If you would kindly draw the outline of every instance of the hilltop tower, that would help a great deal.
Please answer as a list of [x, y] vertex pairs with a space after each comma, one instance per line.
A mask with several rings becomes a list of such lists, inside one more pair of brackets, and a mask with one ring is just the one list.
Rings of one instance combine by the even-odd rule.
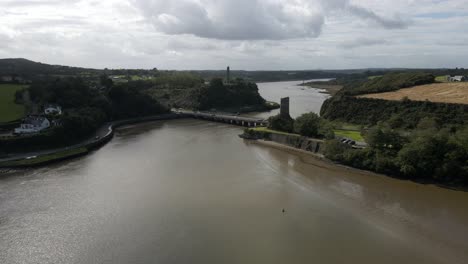
[[226, 83], [228, 83], [229, 85], [230, 81], [230, 68], [228, 65], [226, 75]]
[[280, 113], [281, 118], [291, 118], [290, 115], [290, 110], [289, 112], [290, 106], [290, 98], [288, 97], [284, 97], [286, 98], [281, 98], [281, 102]]

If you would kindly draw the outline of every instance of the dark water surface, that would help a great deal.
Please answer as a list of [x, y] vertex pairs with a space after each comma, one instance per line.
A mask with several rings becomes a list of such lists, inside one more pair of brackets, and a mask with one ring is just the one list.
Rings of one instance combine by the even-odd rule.
[[[0, 177], [0, 263], [468, 263], [468, 193], [453, 191], [433, 186], [413, 183], [328, 165], [309, 157], [244, 142], [237, 137], [242, 128], [196, 120], [178, 120], [144, 124], [122, 128], [108, 145], [88, 156], [42, 168], [6, 173]], [[299, 94], [305, 93], [321, 103], [326, 96], [313, 90], [303, 90], [288, 84], [284, 91], [291, 89]], [[268, 87], [260, 87], [263, 95]], [[313, 111], [317, 106], [307, 106]], [[294, 113], [301, 111], [295, 107]]]

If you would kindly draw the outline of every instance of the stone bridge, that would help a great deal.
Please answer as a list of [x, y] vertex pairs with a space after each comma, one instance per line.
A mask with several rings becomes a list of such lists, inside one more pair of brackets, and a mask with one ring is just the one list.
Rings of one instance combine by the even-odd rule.
[[178, 113], [187, 117], [191, 117], [193, 118], [206, 120], [216, 122], [225, 123], [240, 126], [248, 127], [267, 126], [269, 121], [263, 119], [253, 118], [234, 115], [223, 114], [217, 113], [197, 112], [189, 111], [178, 111]]

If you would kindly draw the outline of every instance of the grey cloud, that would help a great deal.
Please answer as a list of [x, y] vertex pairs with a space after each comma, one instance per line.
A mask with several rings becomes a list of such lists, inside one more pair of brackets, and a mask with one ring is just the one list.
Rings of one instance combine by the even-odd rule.
[[353, 40], [341, 43], [339, 46], [343, 48], [353, 49], [354, 48], [365, 46], [373, 46], [377, 45], [390, 44], [391, 42], [387, 40], [383, 39], [360, 38], [359, 38]]
[[231, 40], [278, 40], [300, 38], [313, 38], [319, 36], [327, 16], [336, 15], [336, 11], [343, 11], [363, 19], [371, 21], [386, 29], [400, 29], [405, 28], [409, 25], [408, 21], [398, 18], [388, 18], [380, 16], [368, 9], [352, 4], [347, 0], [316, 0], [294, 1], [248, 0], [202, 0], [198, 1], [192, 0], [169, 1], [163, 0], [132, 0], [133, 4], [139, 9], [147, 20], [153, 24], [156, 28], [164, 33], [172, 35], [189, 34], [204, 38]]
[[218, 46], [213, 43], [207, 42], [193, 41], [183, 41], [179, 39], [170, 39], [167, 44], [167, 48], [171, 48], [175, 50], [215, 50], [219, 49], [219, 46]]
[[5, 0], [1, 3], [6, 6], [11, 7], [15, 7], [36, 6], [47, 6], [65, 4], [72, 4], [77, 3], [83, 1], [81, 0]]
[[80, 27], [88, 24], [88, 23], [85, 18], [75, 17], [70, 17], [66, 18], [48, 18], [34, 19], [30, 19], [15, 26], [15, 28], [20, 29], [32, 29], [36, 30], [40, 28], [66, 27], [73, 27], [77, 26]]
[[387, 29], [403, 29], [408, 27], [411, 23], [411, 22], [398, 17], [392, 18], [387, 18], [379, 16], [375, 13], [367, 9], [357, 6], [353, 5], [349, 5], [347, 9], [349, 12], [361, 18], [368, 19]]
[[461, 46], [466, 47], [468, 44], [468, 38], [464, 39], [463, 38], [461, 39], [454, 39], [448, 40], [436, 41], [437, 46], [438, 45], [447, 46]]
[[134, 1], [135, 5], [141, 10], [146, 18], [153, 23], [156, 28], [167, 34], [192, 34], [199, 37], [207, 38], [233, 40], [275, 40], [297, 38], [315, 37], [320, 34], [325, 18], [319, 12], [312, 9], [306, 10], [300, 10], [300, 5], [258, 0], [218, 1], [213, 0], [195, 1], [186, 0], [176, 1], [148, 0]]
[[393, 18], [384, 17], [377, 14], [373, 11], [364, 7], [360, 6], [350, 3], [350, 0], [321, 0], [322, 3], [326, 12], [329, 11], [339, 10], [348, 12], [350, 14], [363, 19], [371, 21], [382, 27], [386, 29], [403, 29], [408, 27], [412, 23], [409, 19], [404, 19], [398, 16], [394, 16]]

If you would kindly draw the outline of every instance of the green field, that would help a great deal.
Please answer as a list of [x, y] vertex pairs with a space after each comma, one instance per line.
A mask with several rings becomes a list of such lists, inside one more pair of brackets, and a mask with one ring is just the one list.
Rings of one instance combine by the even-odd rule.
[[361, 131], [349, 130], [336, 129], [335, 131], [334, 129], [335, 136], [343, 137], [357, 141], [365, 142], [363, 141], [365, 141], [360, 132]]
[[8, 122], [20, 119], [25, 116], [25, 108], [23, 105], [19, 105], [15, 103], [15, 92], [22, 89], [27, 87], [23, 85], [7, 84], [0, 84], [0, 123], [4, 122]]
[[0, 167], [15, 167], [28, 166], [39, 165], [39, 164], [67, 158], [87, 153], [88, 149], [85, 147], [80, 147], [82, 148], [68, 150], [41, 156], [34, 158], [17, 160], [13, 161], [0, 162]]
[[447, 82], [447, 77], [445, 76], [437, 76], [435, 80], [437, 81], [435, 82]]

